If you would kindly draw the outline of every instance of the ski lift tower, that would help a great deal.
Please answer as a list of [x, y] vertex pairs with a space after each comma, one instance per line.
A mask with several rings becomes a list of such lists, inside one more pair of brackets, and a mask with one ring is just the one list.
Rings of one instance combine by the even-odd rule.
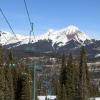
[[32, 72], [32, 82], [33, 80], [32, 87], [32, 97], [33, 95], [32, 100], [36, 100], [37, 99], [36, 95], [37, 97], [36, 92], [37, 94], [36, 89], [37, 86], [36, 85], [37, 80], [36, 82], [37, 72], [37, 70], [41, 69], [40, 68], [40, 67], [36, 62], [32, 62], [30, 68], [31, 66]]

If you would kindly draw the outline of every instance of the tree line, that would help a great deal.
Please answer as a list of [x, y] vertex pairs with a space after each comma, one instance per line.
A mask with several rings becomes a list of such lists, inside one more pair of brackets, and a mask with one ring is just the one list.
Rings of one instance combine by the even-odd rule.
[[3, 54], [3, 50], [4, 51], [2, 47], [0, 47], [0, 100], [32, 100], [32, 76], [31, 69], [26, 66], [26, 64], [22, 61], [18, 62], [20, 61], [14, 60], [11, 50], [6, 57], [6, 61]]
[[61, 67], [59, 79], [57, 83], [57, 100], [90, 100], [90, 98], [92, 94], [93, 90], [92, 91], [92, 86], [90, 81], [90, 77], [87, 64], [87, 59], [86, 52], [84, 48], [85, 47], [81, 47], [80, 56], [77, 62], [76, 61], [75, 57], [73, 60], [72, 54], [69, 54], [68, 59], [66, 59], [66, 57], [63, 53], [62, 60], [62, 65]]

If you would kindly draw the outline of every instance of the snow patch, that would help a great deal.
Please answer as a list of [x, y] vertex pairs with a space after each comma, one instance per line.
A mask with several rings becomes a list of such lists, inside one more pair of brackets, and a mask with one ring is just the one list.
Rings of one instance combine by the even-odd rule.
[[100, 54], [97, 54], [95, 57], [95, 58], [100, 57]]
[[46, 98], [50, 100], [55, 100], [56, 98], [56, 96], [53, 96], [49, 95], [47, 96], [38, 96], [38, 99], [41, 100], [47, 100], [44, 98], [48, 97]]

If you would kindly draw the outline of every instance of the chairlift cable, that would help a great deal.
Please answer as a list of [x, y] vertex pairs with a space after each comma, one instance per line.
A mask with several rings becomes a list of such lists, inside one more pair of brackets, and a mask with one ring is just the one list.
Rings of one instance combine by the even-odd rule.
[[0, 11], [5, 20], [13, 34], [16, 38], [17, 41], [18, 39], [14, 31], [9, 22], [7, 18], [4, 14], [1, 8], [0, 7]]
[[31, 27], [32, 22], [31, 24], [31, 21], [28, 9], [27, 5], [25, 0], [24, 1], [24, 2], [26, 10], [28, 17], [28, 19]]

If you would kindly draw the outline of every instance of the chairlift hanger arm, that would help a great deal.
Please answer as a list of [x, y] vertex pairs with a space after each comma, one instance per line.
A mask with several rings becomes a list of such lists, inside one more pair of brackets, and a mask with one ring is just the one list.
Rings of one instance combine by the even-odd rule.
[[33, 42], [31, 40], [31, 35], [33, 32], [34, 38], [35, 42], [36, 41], [34, 33], [34, 29], [33, 28], [34, 24], [31, 20], [30, 16], [27, 5], [26, 0], [24, 0], [25, 7], [28, 18], [30, 26], [31, 29], [29, 35], [30, 33], [29, 39], [29, 43]]
[[30, 16], [26, 2], [26, 0], [24, 0], [25, 7], [27, 14], [29, 22], [31, 29], [30, 33], [33, 32], [33, 26], [34, 24], [31, 20]]

